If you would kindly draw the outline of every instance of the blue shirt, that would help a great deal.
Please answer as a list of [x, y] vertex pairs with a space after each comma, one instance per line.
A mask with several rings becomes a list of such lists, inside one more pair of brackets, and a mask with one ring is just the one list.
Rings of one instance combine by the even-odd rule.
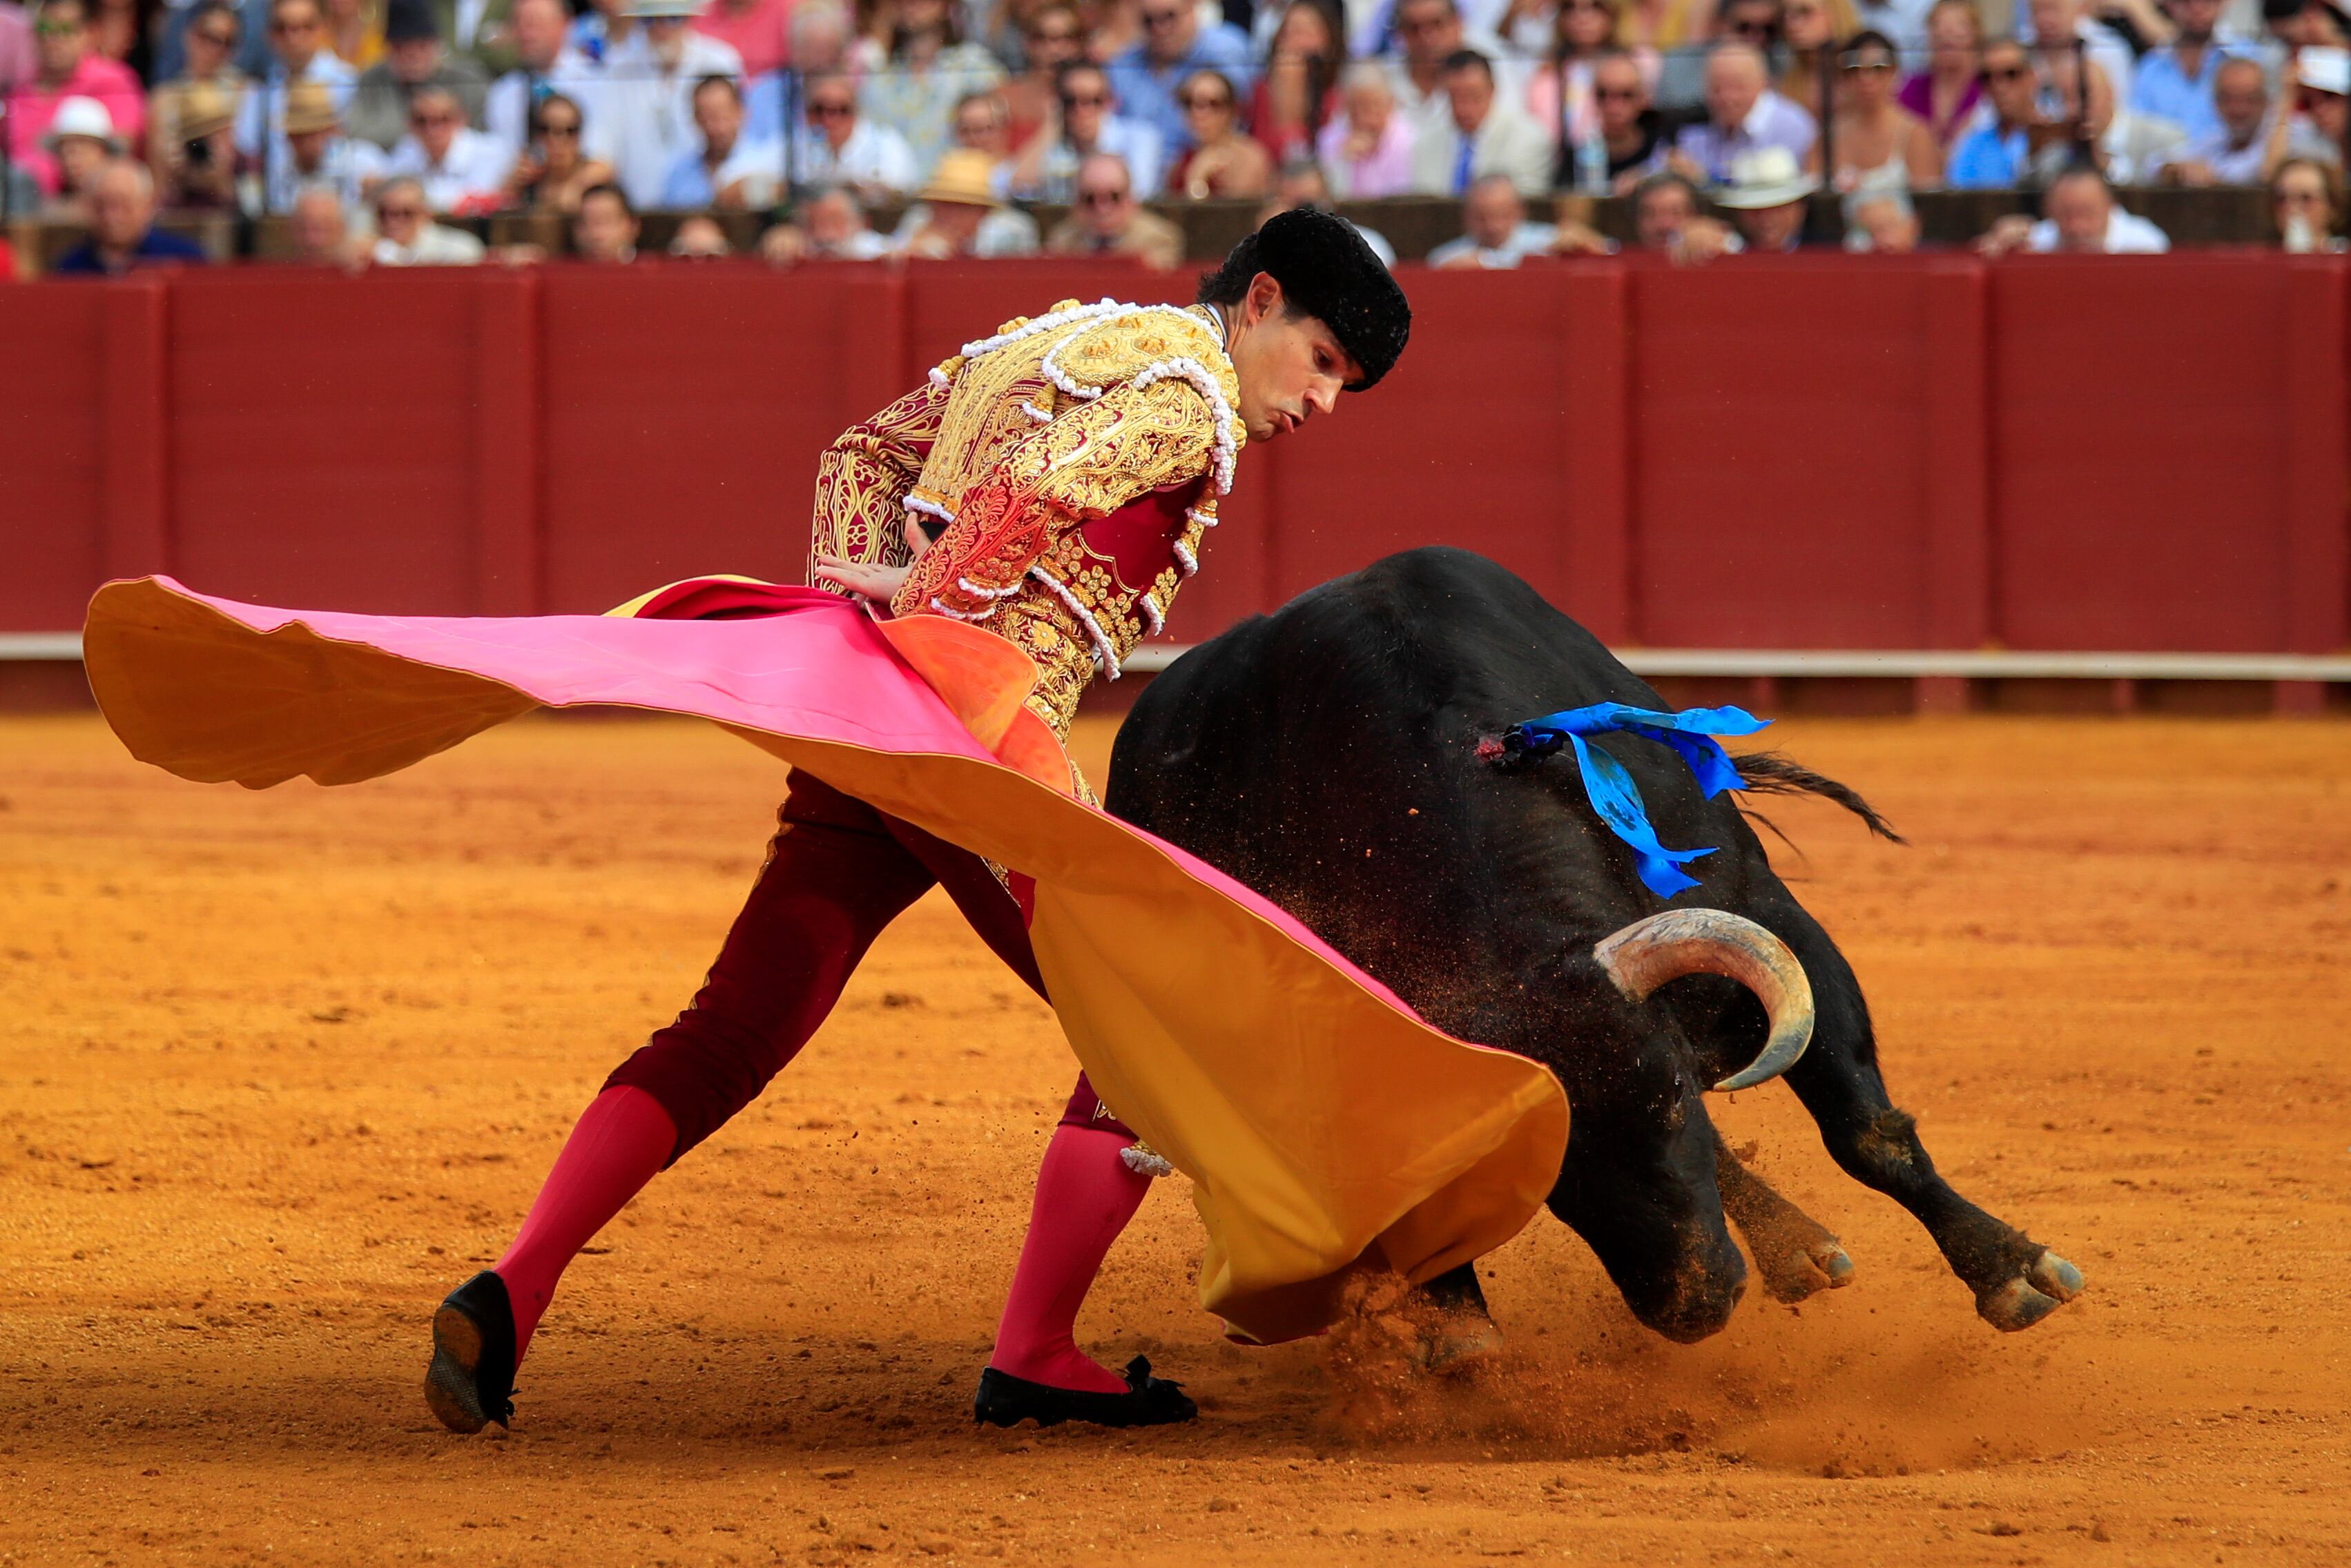
[[1135, 45], [1112, 61], [1106, 70], [1117, 99], [1117, 113], [1158, 130], [1165, 149], [1177, 152], [1194, 144], [1183, 111], [1174, 99], [1177, 87], [1195, 70], [1210, 68], [1223, 73], [1234, 85], [1237, 113], [1245, 113], [1254, 79], [1252, 55], [1248, 37], [1228, 22], [1199, 31], [1191, 48], [1174, 65], [1162, 68], [1151, 60], [1144, 45]]
[[2214, 103], [2214, 82], [2222, 60], [2241, 55], [2242, 51], [2215, 38], [2202, 51], [2199, 74], [2191, 79], [2180, 68], [2176, 47], [2150, 50], [2139, 59], [2133, 79], [2128, 106], [2134, 112], [2159, 117], [2178, 123], [2191, 139], [2220, 130], [2220, 124]]
[[2029, 136], [2022, 128], [2003, 132], [1996, 122], [1985, 124], [1960, 140], [1953, 151], [1945, 171], [1944, 184], [1949, 189], [2011, 189], [2022, 185], [2030, 154]]
[[[201, 246], [179, 235], [151, 227], [131, 254], [125, 271], [162, 264], [204, 265], [208, 259]], [[106, 276], [110, 273], [93, 240], [87, 240], [61, 257], [50, 270], [56, 276]]]

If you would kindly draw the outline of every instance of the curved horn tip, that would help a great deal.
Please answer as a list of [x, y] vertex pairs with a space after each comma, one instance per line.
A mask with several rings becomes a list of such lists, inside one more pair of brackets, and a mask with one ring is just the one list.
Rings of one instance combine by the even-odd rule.
[[1814, 1026], [1814, 1005], [1808, 977], [1791, 950], [1768, 927], [1721, 909], [1691, 908], [1659, 912], [1625, 926], [1594, 945], [1593, 956], [1620, 993], [1637, 1005], [1667, 981], [1692, 973], [1713, 973], [1738, 980], [1754, 993], [1766, 1009], [1771, 1027], [1767, 1043], [1752, 1063], [1712, 1086], [1721, 1092], [1756, 1086], [1785, 1072], [1806, 1050]]

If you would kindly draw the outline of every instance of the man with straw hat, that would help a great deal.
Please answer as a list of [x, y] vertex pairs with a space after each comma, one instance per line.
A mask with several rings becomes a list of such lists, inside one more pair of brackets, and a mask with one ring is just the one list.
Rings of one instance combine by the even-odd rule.
[[213, 82], [190, 83], [176, 103], [177, 139], [169, 144], [158, 143], [150, 149], [163, 207], [169, 208], [229, 209], [237, 205], [236, 161], [234, 134], [236, 99]]
[[992, 190], [992, 162], [984, 152], [968, 148], [953, 150], [943, 156], [900, 226], [898, 244], [903, 256], [924, 259], [1030, 256], [1039, 251], [1039, 233], [1033, 219], [1003, 203]]
[[287, 155], [270, 169], [264, 211], [272, 214], [291, 214], [303, 189], [322, 185], [332, 189], [347, 208], [358, 205], [363, 194], [388, 172], [384, 157], [372, 144], [346, 137], [332, 89], [324, 82], [304, 81], [292, 85], [283, 115]]

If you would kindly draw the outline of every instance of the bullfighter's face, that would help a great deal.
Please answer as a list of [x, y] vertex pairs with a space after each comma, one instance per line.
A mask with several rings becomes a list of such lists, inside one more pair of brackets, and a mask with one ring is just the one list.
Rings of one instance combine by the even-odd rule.
[[1238, 412], [1251, 440], [1263, 441], [1295, 431], [1315, 414], [1332, 413], [1340, 391], [1364, 378], [1364, 372], [1321, 319], [1290, 310], [1280, 286], [1270, 275], [1259, 273], [1234, 314], [1230, 350], [1239, 390]]

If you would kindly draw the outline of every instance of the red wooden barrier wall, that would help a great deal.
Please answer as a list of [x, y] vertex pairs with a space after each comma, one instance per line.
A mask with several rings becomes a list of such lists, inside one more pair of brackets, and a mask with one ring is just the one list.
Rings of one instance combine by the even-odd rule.
[[[1249, 451], [1204, 574], [1180, 602], [1168, 634], [1186, 642], [1404, 545], [1447, 540], [1495, 555], [1612, 641], [1683, 646], [2339, 651], [2346, 643], [2346, 263], [2331, 258], [2184, 256], [2128, 259], [1796, 258], [1681, 271], [1633, 260], [1479, 275], [1409, 272], [1416, 343], [1389, 382], [1286, 441]], [[0, 630], [63, 631], [105, 577], [164, 569], [212, 591], [276, 602], [465, 614], [598, 610], [660, 580], [711, 570], [798, 577], [817, 455], [834, 433], [887, 402], [963, 341], [1061, 298], [1183, 298], [1190, 277], [1040, 261], [774, 273], [750, 265], [379, 273], [355, 279], [270, 270], [0, 289], [11, 394], [0, 415], [0, 517], [11, 566], [0, 578]]]

